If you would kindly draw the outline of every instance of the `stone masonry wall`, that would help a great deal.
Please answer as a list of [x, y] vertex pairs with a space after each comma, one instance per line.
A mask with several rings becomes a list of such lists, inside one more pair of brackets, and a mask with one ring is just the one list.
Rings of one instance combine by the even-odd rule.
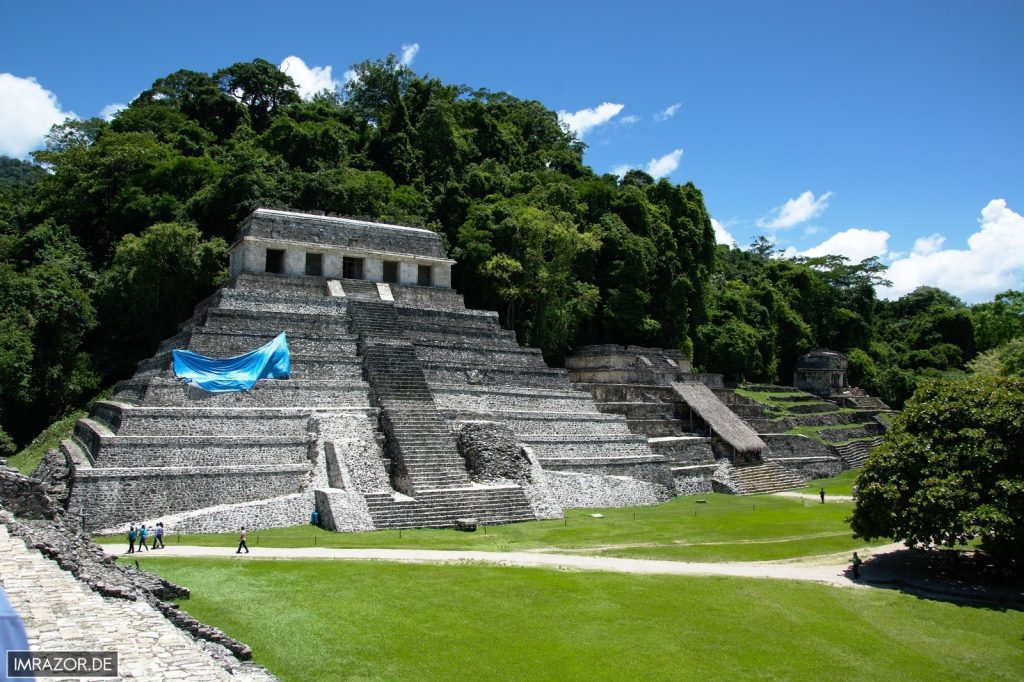
[[278, 497], [299, 492], [309, 467], [303, 465], [285, 465], [255, 470], [248, 467], [217, 467], [215, 471], [201, 468], [110, 470], [77, 470], [69, 502], [69, 511], [80, 516], [85, 514], [86, 527], [91, 529], [104, 528], [149, 518], [169, 515], [178, 512], [223, 504], [227, 500], [242, 502]]
[[608, 476], [560, 471], [546, 470], [546, 474], [548, 485], [558, 503], [564, 508], [620, 507], [637, 506], [651, 506], [665, 501], [671, 497], [669, 490], [664, 486], [623, 476]]

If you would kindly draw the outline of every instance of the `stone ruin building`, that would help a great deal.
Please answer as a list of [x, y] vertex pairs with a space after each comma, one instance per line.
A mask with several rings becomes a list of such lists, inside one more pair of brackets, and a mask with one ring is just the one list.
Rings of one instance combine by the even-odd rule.
[[[682, 353], [664, 350], [598, 346], [579, 349], [562, 370], [548, 367], [537, 349], [519, 347], [512, 331], [501, 329], [496, 312], [466, 309], [462, 296], [451, 288], [451, 266], [438, 235], [428, 230], [315, 214], [258, 209], [241, 223], [238, 239], [230, 249], [229, 283], [196, 306], [192, 317], [104, 401], [99, 401], [60, 448], [69, 471], [68, 509], [90, 530], [110, 530], [160, 520], [176, 532], [207, 532], [301, 524], [317, 509], [323, 526], [338, 530], [415, 527], [451, 527], [464, 518], [487, 524], [560, 517], [564, 508], [655, 504], [675, 494], [719, 490], [737, 493], [766, 492], [800, 485], [803, 476], [838, 473], [843, 464], [835, 454], [801, 452], [757, 433], [738, 414], [719, 376], [694, 374]], [[208, 393], [173, 377], [172, 349], [186, 349], [208, 356], [227, 357], [251, 351], [286, 331], [292, 362], [291, 378], [260, 381], [248, 392]], [[773, 457], [773, 447], [791, 457]]]
[[886, 411], [891, 409], [877, 397], [869, 396], [863, 389], [849, 386], [847, 374], [849, 362], [847, 356], [836, 351], [820, 348], [798, 357], [794, 371], [793, 382], [794, 388], [835, 402], [841, 406], [850, 408]]
[[834, 351], [819, 348], [797, 358], [793, 379], [793, 387], [826, 398], [836, 393], [840, 393], [849, 387], [847, 380], [848, 359], [844, 354]]
[[[305, 523], [315, 506], [324, 525], [338, 530], [446, 526], [468, 516], [486, 524], [561, 516], [564, 507], [653, 504], [673, 494], [673, 479], [665, 457], [653, 452], [644, 437], [631, 433], [623, 416], [598, 412], [591, 395], [570, 385], [565, 370], [546, 367], [539, 350], [519, 347], [513, 332], [500, 328], [497, 313], [466, 309], [461, 295], [450, 288], [452, 260], [446, 257], [438, 235], [428, 230], [259, 208], [243, 222], [230, 252], [230, 283], [196, 306], [192, 317], [104, 401], [99, 402], [61, 447], [73, 470], [69, 506], [89, 529], [115, 528], [132, 521], [160, 520], [182, 533]], [[258, 347], [285, 330], [293, 359], [291, 379], [260, 381], [250, 392], [208, 393], [174, 379], [170, 352], [177, 348], [226, 358]]]

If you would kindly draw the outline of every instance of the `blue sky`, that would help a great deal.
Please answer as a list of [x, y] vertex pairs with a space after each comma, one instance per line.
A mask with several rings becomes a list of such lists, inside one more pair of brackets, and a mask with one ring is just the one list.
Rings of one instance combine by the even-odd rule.
[[23, 155], [48, 119], [70, 111], [84, 118], [129, 101], [157, 78], [180, 68], [208, 71], [259, 56], [277, 64], [294, 55], [289, 71], [311, 83], [342, 82], [350, 64], [406, 50], [412, 69], [443, 79], [539, 100], [565, 117], [588, 145], [586, 161], [600, 173], [638, 166], [700, 187], [719, 228], [745, 246], [757, 234], [768, 234], [791, 253], [837, 252], [858, 259], [875, 254], [891, 265], [892, 297], [922, 284], [938, 285], [970, 301], [986, 300], [999, 291], [1024, 285], [1024, 2], [782, 2], [626, 3], [612, 2], [423, 3], [193, 2], [20, 3], [5, 6], [0, 50], [0, 153]]

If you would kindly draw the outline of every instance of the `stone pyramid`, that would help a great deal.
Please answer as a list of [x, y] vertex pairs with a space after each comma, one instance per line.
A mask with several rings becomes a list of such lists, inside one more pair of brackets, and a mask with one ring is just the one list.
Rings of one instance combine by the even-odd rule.
[[[564, 507], [653, 504], [673, 494], [673, 479], [666, 458], [651, 451], [645, 437], [630, 432], [622, 415], [599, 413], [591, 395], [569, 384], [564, 370], [548, 368], [538, 350], [518, 346], [513, 332], [501, 328], [495, 312], [466, 309], [462, 296], [450, 288], [452, 266], [437, 234], [426, 230], [313, 214], [258, 209], [243, 222], [231, 252], [230, 283], [196, 306], [193, 316], [127, 379], [117, 385], [111, 399], [98, 403], [61, 448], [72, 470], [69, 509], [90, 529], [119, 529], [131, 522], [163, 522], [173, 532], [207, 532], [301, 524], [317, 509], [323, 525], [338, 530], [454, 526], [459, 518], [499, 523], [561, 516]], [[226, 357], [253, 350], [285, 330], [294, 364], [291, 378], [260, 381], [251, 391], [212, 394], [183, 384], [173, 376], [171, 350], [182, 347], [209, 356]]]

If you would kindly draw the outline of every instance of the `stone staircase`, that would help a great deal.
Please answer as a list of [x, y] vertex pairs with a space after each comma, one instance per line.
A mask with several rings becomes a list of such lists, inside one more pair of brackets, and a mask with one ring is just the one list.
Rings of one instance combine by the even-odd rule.
[[869, 440], [856, 441], [837, 446], [833, 446], [833, 449], [841, 459], [845, 468], [851, 468], [862, 467], [866, 461], [872, 449], [881, 444], [883, 439], [880, 435]]
[[404, 338], [404, 331], [392, 304], [383, 302], [353, 301], [350, 306], [353, 331], [359, 334], [364, 369], [374, 395], [381, 409], [381, 421], [387, 440], [387, 449], [392, 459], [391, 476], [396, 488], [410, 494], [429, 489], [464, 487], [471, 484], [464, 462], [457, 450], [455, 442], [435, 405], [412, 344]]
[[[805, 481], [796, 474], [773, 461], [762, 461], [757, 463], [745, 464], [727, 464], [728, 477], [732, 484], [734, 494], [746, 495], [763, 494], [786, 491], [803, 486]], [[716, 489], [721, 485], [717, 481], [712, 481]]]
[[886, 411], [892, 409], [879, 398], [874, 396], [833, 396], [831, 399], [837, 402], [840, 406], [845, 407], [863, 410]]
[[420, 527], [441, 528], [454, 526], [457, 518], [476, 518], [478, 523], [488, 525], [534, 520], [536, 516], [529, 504], [522, 488], [515, 486], [474, 486], [456, 491], [448, 490], [422, 490], [413, 498], [402, 495], [389, 495], [385, 493], [372, 493], [365, 496], [371, 517], [378, 528], [401, 528]]

